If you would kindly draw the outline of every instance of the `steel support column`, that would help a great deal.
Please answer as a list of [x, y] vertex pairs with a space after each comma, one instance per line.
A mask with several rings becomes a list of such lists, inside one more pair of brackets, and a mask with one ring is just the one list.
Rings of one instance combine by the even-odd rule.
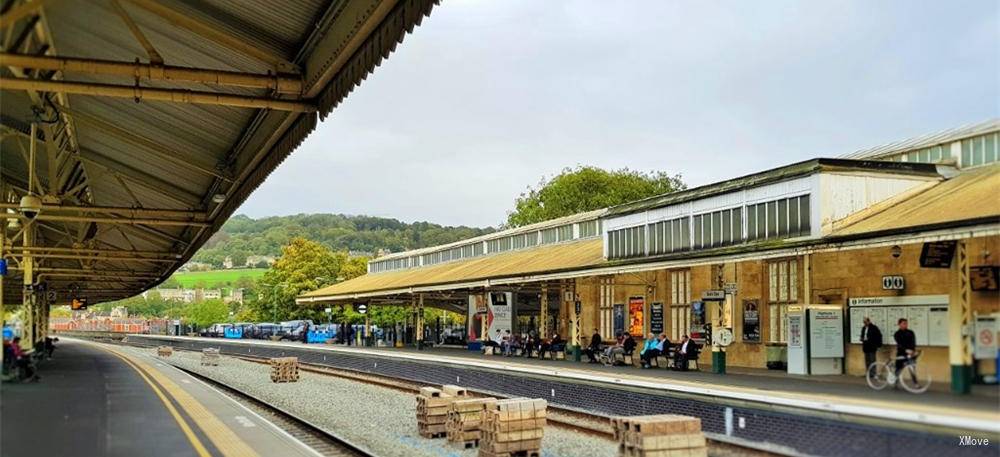
[[973, 376], [972, 343], [971, 339], [972, 329], [972, 313], [970, 297], [971, 293], [970, 276], [970, 265], [967, 250], [967, 243], [963, 240], [959, 240], [956, 249], [955, 257], [952, 264], [953, 284], [948, 308], [949, 320], [949, 360], [951, 368], [951, 391], [956, 394], [970, 394]]

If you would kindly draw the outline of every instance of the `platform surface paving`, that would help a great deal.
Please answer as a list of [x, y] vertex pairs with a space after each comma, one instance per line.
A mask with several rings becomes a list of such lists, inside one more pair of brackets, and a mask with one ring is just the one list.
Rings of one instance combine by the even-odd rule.
[[[178, 456], [231, 455], [241, 450], [262, 455], [317, 456], [314, 452], [272, 424], [218, 391], [166, 364], [158, 362], [152, 354], [144, 357], [130, 356], [129, 363], [110, 351], [95, 344], [64, 339], [58, 343], [53, 359], [42, 362], [39, 371], [41, 379], [38, 383], [5, 383], [0, 386], [0, 456]], [[180, 420], [168, 409], [160, 394], [170, 403]]]

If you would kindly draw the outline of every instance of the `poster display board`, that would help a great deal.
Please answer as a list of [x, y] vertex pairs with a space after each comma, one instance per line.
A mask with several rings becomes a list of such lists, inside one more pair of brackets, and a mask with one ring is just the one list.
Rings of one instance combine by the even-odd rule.
[[896, 296], [851, 298], [849, 303], [850, 343], [860, 344], [860, 330], [863, 324], [863, 318], [867, 316], [882, 331], [884, 345], [894, 345], [893, 335], [898, 327], [898, 319], [903, 318], [908, 320], [910, 329], [915, 333], [917, 346], [948, 346], [947, 295], [924, 295], [922, 296]]
[[809, 334], [810, 358], [844, 358], [843, 333], [843, 312], [839, 307], [830, 309], [809, 309]]
[[629, 297], [629, 331], [631, 335], [642, 335], [644, 328], [645, 309], [643, 297]]
[[974, 349], [973, 358], [981, 360], [987, 360], [996, 359], [998, 355], [997, 335], [998, 333], [998, 319], [997, 315], [980, 315], [975, 317], [974, 334]]
[[[507, 331], [512, 331], [513, 299], [513, 292], [491, 292], [486, 294], [475, 294], [469, 296], [468, 316], [468, 341], [475, 341], [488, 338], [499, 342], [500, 337]], [[478, 333], [482, 331], [482, 336]]]
[[802, 336], [803, 330], [803, 314], [788, 314], [788, 337], [787, 339], [789, 347], [802, 348], [803, 344]]
[[625, 315], [624, 304], [613, 304], [613, 325], [614, 335], [619, 335], [625, 333]]
[[761, 342], [760, 325], [760, 317], [758, 300], [754, 299], [752, 300], [743, 300], [742, 315], [742, 329], [744, 342]]
[[658, 334], [664, 332], [663, 304], [658, 302], [651, 304], [650, 313], [650, 331], [655, 334]]

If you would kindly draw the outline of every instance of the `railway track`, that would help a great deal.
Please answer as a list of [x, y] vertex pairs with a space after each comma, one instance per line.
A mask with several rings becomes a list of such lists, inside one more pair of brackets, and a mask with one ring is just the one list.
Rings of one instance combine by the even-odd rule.
[[361, 446], [355, 444], [278, 407], [272, 405], [232, 386], [217, 381], [191, 370], [174, 365], [179, 370], [208, 384], [245, 405], [324, 457], [376, 457]]
[[[294, 436], [313, 448], [313, 440], [319, 440], [317, 450], [325, 455], [339, 456], [343, 455], [362, 456], [373, 455], [348, 443], [346, 450], [337, 450], [339, 438], [307, 422], [236, 389], [187, 369], [177, 368], [214, 386], [244, 402], [255, 406], [255, 410], [269, 418], [276, 415], [275, 424], [287, 430]], [[549, 404], [547, 421], [550, 425], [611, 440], [615, 439], [609, 417], [587, 412], [564, 408]], [[422, 387], [435, 385], [324, 365], [304, 362], [300, 361], [300, 370], [375, 385], [416, 395]], [[752, 443], [739, 443], [716, 439], [712, 436], [705, 436], [710, 446], [710, 455], [714, 457], [756, 457], [790, 455], [787, 453], [759, 447]], [[246, 355], [227, 354], [224, 356], [264, 365], [268, 364], [269, 357]], [[473, 395], [483, 397], [494, 397], [499, 395], [494, 393], [469, 390]], [[119, 341], [118, 344], [136, 347], [152, 347], [147, 345]], [[330, 443], [332, 453], [328, 454], [322, 450], [323, 442]]]

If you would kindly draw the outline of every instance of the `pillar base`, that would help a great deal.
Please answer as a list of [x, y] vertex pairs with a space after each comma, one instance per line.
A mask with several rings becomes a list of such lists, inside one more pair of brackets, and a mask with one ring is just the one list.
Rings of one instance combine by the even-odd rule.
[[951, 391], [955, 394], [970, 394], [973, 377], [973, 366], [969, 365], [951, 365]]
[[726, 374], [726, 353], [721, 351], [712, 351], [712, 372], [718, 374]]

